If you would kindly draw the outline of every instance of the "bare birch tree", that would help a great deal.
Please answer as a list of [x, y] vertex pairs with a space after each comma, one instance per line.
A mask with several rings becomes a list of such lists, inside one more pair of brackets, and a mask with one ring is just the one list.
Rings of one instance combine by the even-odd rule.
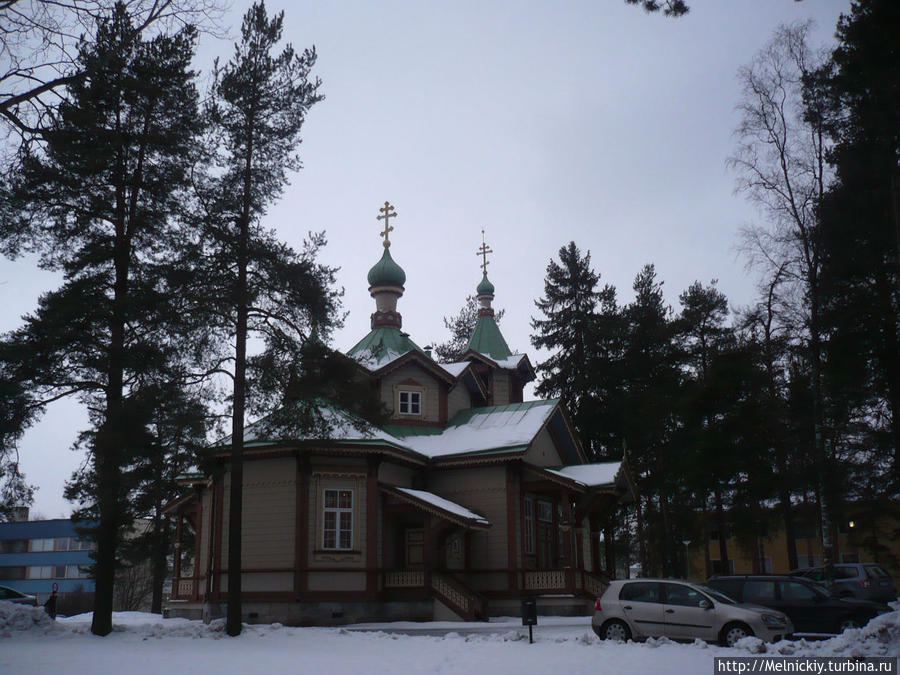
[[820, 494], [824, 564], [832, 565], [833, 550], [830, 500], [827, 490], [827, 458], [822, 371], [823, 337], [820, 278], [822, 262], [821, 232], [817, 220], [818, 208], [831, 177], [825, 158], [828, 144], [825, 127], [826, 105], [814, 84], [816, 74], [827, 61], [827, 53], [812, 50], [807, 43], [810, 22], [779, 26], [770, 42], [738, 74], [744, 93], [738, 106], [742, 119], [736, 131], [738, 146], [728, 164], [738, 172], [738, 189], [757, 205], [765, 218], [765, 224], [747, 227], [743, 232], [744, 249], [750, 265], [758, 269], [764, 281], [779, 279], [782, 296], [783, 319], [792, 324], [789, 331], [796, 334], [801, 351], [808, 360], [812, 382], [814, 457]]

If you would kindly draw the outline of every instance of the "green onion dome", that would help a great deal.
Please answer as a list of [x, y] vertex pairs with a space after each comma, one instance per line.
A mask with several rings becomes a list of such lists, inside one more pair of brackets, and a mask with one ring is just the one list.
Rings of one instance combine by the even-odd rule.
[[495, 289], [494, 285], [490, 282], [485, 274], [482, 280], [479, 284], [476, 289], [478, 295], [494, 294]]
[[386, 246], [381, 260], [372, 267], [367, 276], [368, 282], [371, 287], [384, 286], [404, 286], [406, 279], [405, 271], [393, 260], [388, 249]]

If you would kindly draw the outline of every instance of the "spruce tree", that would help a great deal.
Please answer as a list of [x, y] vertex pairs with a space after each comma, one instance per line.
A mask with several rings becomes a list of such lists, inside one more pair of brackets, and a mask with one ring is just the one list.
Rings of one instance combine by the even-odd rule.
[[197, 98], [190, 69], [196, 32], [188, 28], [177, 34], [144, 41], [121, 3], [100, 25], [95, 40], [82, 46], [78, 63], [85, 76], [69, 84], [69, 98], [60, 105], [57, 118], [41, 146], [25, 146], [21, 171], [8, 186], [8, 208], [1, 209], [0, 245], [9, 254], [28, 249], [39, 254], [42, 266], [62, 272], [62, 287], [41, 297], [38, 308], [0, 347], [0, 361], [15, 381], [26, 382], [37, 404], [74, 394], [90, 407], [92, 427], [87, 436], [92, 484], [82, 494], [98, 521], [92, 533], [97, 545], [93, 574], [96, 584], [92, 633], [106, 636], [112, 629], [113, 587], [118, 550], [131, 518], [123, 469], [131, 463], [141, 434], [132, 396], [136, 374], [154, 368], [161, 360], [157, 345], [165, 344], [176, 331], [170, 323], [165, 272], [179, 228], [175, 219], [188, 179], [187, 169], [197, 127]]
[[599, 276], [591, 267], [589, 251], [583, 255], [573, 241], [559, 250], [559, 262], [551, 260], [547, 266], [543, 296], [534, 302], [545, 318], [531, 320], [533, 332], [531, 343], [535, 348], [551, 350], [550, 356], [536, 368], [542, 379], [535, 390], [539, 395], [563, 398], [572, 415], [574, 425], [581, 435], [589, 455], [595, 457], [604, 453], [601, 449], [598, 411], [600, 402], [592, 382], [592, 369], [595, 353], [594, 336], [598, 326], [598, 306], [602, 303], [615, 303], [615, 290], [609, 286], [598, 290]]
[[[630, 465], [637, 476], [641, 497], [636, 506], [639, 525], [638, 538], [642, 567], [646, 575], [660, 561], [663, 574], [674, 573], [674, 539], [671, 499], [675, 491], [678, 461], [672, 454], [672, 437], [681, 376], [671, 309], [664, 301], [662, 282], [658, 281], [654, 265], [648, 263], [637, 276], [633, 285], [635, 299], [625, 307], [626, 334], [623, 355], [623, 370], [627, 374], [623, 408], [623, 424]], [[648, 514], [647, 520], [658, 527], [645, 529], [644, 517]], [[663, 555], [661, 560], [649, 557], [657, 550]], [[650, 542], [659, 546], [649, 547]]]

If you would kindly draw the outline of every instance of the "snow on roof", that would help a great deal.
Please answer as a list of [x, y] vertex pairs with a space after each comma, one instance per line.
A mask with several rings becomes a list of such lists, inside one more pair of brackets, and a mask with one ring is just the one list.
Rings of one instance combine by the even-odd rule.
[[523, 354], [513, 354], [508, 357], [503, 359], [493, 359], [498, 366], [505, 369], [516, 369], [524, 358], [527, 356]]
[[[318, 411], [329, 428], [329, 440], [348, 442], [358, 441], [369, 442], [375, 440], [384, 442], [406, 450], [413, 450], [407, 442], [375, 426], [359, 420], [354, 420], [350, 413], [323, 404]], [[261, 441], [267, 442], [275, 440], [312, 440], [319, 435], [293, 434], [286, 438], [278, 439], [277, 434], [265, 427], [264, 418], [245, 427], [244, 436], [244, 443], [250, 443]], [[232, 436], [228, 435], [213, 445], [218, 446], [225, 446], [230, 445]]]
[[375, 353], [368, 351], [350, 356], [362, 366], [371, 371], [376, 371], [396, 360], [408, 352], [399, 353], [391, 350], [388, 350], [383, 352]]
[[455, 378], [459, 377], [465, 369], [471, 365], [471, 362], [467, 361], [461, 362], [443, 363], [438, 365], [449, 373]]
[[576, 481], [590, 487], [595, 487], [613, 485], [621, 466], [621, 461], [608, 462], [566, 466], [556, 470], [549, 469], [548, 471]]
[[430, 458], [508, 448], [528, 446], [547, 421], [556, 407], [558, 399], [544, 400], [464, 410], [454, 417], [446, 429], [439, 433], [422, 433], [419, 427], [391, 428], [398, 433], [403, 432], [403, 442], [414, 450]]
[[490, 525], [489, 521], [477, 514], [458, 504], [427, 491], [397, 487], [394, 489], [431, 505], [437, 508], [450, 513], [467, 520], [473, 520], [484, 525]]

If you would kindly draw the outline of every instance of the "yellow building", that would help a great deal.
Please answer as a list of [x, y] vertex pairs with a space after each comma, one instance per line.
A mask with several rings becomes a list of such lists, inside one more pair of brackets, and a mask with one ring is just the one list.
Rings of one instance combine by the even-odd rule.
[[[689, 543], [690, 579], [703, 580], [716, 573], [748, 574], [761, 573], [785, 574], [791, 571], [788, 557], [786, 536], [783, 527], [753, 541], [731, 536], [727, 538], [728, 569], [723, 569], [718, 531], [710, 531], [705, 544]], [[854, 516], [839, 523], [837, 527], [835, 562], [845, 563], [860, 562], [873, 562], [881, 564], [895, 580], [900, 579], [900, 521], [894, 511], [898, 505], [892, 504], [886, 509], [853, 509]], [[819, 566], [823, 563], [820, 529], [814, 522], [798, 514], [795, 523], [795, 536], [799, 568]]]

